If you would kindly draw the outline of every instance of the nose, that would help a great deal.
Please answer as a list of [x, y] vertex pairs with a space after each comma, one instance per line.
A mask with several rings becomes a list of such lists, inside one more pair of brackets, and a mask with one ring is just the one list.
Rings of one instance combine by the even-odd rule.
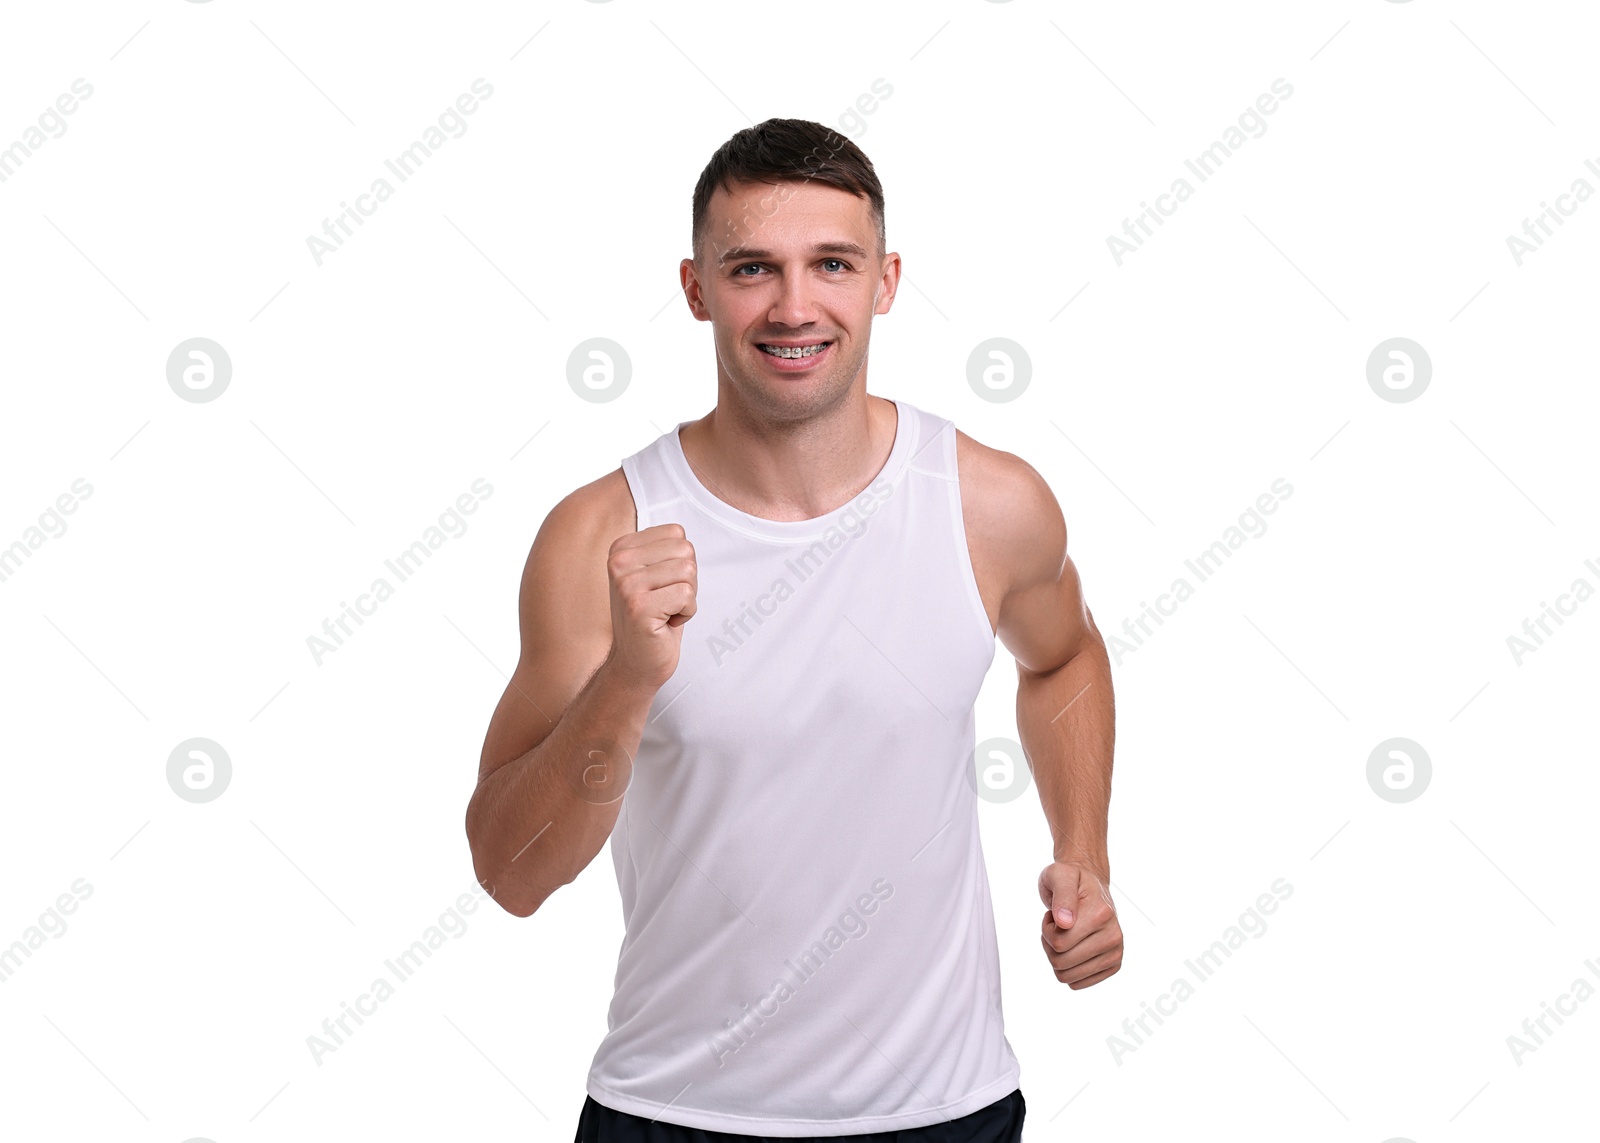
[[814, 303], [810, 293], [810, 284], [804, 273], [785, 275], [781, 281], [778, 295], [774, 300], [768, 314], [768, 319], [775, 324], [790, 326], [802, 326], [812, 323], [816, 317]]

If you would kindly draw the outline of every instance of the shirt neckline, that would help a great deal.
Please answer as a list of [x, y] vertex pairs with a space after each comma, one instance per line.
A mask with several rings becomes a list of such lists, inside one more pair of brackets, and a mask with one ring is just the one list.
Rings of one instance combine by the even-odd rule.
[[665, 437], [664, 455], [669, 474], [681, 493], [708, 515], [735, 531], [759, 538], [782, 541], [811, 540], [819, 537], [853, 509], [858, 500], [871, 494], [872, 486], [883, 480], [895, 483], [910, 457], [916, 434], [910, 407], [898, 399], [890, 398], [896, 407], [897, 423], [891, 451], [882, 467], [862, 491], [834, 510], [817, 517], [798, 521], [778, 521], [748, 514], [719, 498], [703, 485], [687, 462], [679, 434], [688, 421], [680, 422]]

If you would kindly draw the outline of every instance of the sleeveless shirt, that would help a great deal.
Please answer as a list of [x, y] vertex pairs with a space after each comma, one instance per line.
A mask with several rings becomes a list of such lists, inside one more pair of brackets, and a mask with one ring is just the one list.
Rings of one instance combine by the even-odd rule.
[[837, 510], [805, 521], [775, 521], [743, 513], [705, 488], [684, 458], [677, 427], [622, 461], [641, 529], [666, 522], [681, 523], [698, 561], [697, 613], [683, 625], [678, 666], [653, 699], [610, 843], [625, 923], [606, 1026], [587, 1077], [587, 1093], [611, 1108], [700, 1129], [768, 1136], [836, 1135], [920, 1127], [975, 1112], [1019, 1087], [1020, 1067], [1003, 1030], [998, 950], [977, 814], [974, 703], [994, 654], [995, 639], [973, 576], [961, 510], [953, 423], [897, 399], [898, 424], [887, 463], [865, 490]]

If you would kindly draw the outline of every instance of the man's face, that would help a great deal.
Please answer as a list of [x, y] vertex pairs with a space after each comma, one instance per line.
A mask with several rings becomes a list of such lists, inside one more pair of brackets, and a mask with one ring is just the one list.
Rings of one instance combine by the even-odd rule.
[[899, 254], [880, 255], [868, 200], [825, 184], [812, 182], [735, 185], [732, 194], [718, 187], [708, 205], [706, 236], [695, 258], [685, 259], [679, 268], [686, 296], [697, 320], [711, 321], [719, 367], [719, 397], [731, 387], [732, 395], [763, 417], [780, 420], [803, 419], [840, 401], [865, 369], [872, 315], [889, 312], [899, 278]]

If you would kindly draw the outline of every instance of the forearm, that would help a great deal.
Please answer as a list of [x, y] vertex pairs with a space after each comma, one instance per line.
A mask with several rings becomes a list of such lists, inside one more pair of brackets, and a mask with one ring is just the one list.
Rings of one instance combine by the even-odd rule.
[[623, 685], [603, 663], [562, 713], [551, 732], [531, 750], [488, 775], [475, 790], [467, 810], [467, 832], [476, 876], [501, 906], [520, 917], [530, 915], [558, 888], [573, 881], [605, 844], [615, 826], [655, 689]]
[[1099, 633], [1091, 628], [1092, 636], [1082, 651], [1053, 671], [1038, 673], [1019, 667], [1017, 714], [1019, 733], [1051, 832], [1054, 860], [1083, 862], [1109, 881], [1107, 832], [1114, 743], [1114, 706], [1109, 659]]

